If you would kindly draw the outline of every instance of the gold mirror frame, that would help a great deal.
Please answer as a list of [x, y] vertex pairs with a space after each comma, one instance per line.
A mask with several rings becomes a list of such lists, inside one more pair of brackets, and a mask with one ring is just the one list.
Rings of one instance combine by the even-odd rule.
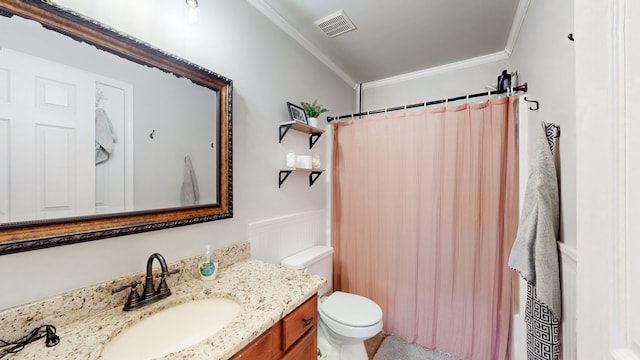
[[0, 225], [0, 255], [102, 239], [228, 218], [233, 217], [232, 206], [232, 80], [151, 46], [139, 40], [110, 28], [96, 21], [42, 0], [0, 0], [0, 15], [10, 17], [15, 15], [39, 22], [44, 28], [52, 30], [134, 62], [155, 67], [163, 71], [189, 79], [194, 83], [216, 91], [219, 104], [217, 144], [218, 143], [217, 202], [216, 204], [131, 212], [103, 215], [10, 223]]

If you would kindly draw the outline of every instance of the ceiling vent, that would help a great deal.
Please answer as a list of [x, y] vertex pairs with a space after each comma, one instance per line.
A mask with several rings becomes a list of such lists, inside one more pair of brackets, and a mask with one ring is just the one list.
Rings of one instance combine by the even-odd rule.
[[327, 36], [331, 38], [345, 33], [356, 29], [356, 27], [343, 10], [337, 12], [314, 22]]

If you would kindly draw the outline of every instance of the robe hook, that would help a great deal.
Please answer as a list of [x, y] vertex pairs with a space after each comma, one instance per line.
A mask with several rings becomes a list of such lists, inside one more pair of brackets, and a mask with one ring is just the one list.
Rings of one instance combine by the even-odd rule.
[[539, 101], [532, 100], [528, 100], [526, 96], [525, 95], [524, 100], [527, 102], [533, 102], [535, 104], [535, 108], [533, 107], [529, 107], [529, 110], [536, 111], [540, 110], [539, 109]]
[[155, 132], [155, 128], [149, 135], [150, 138], [153, 139], [154, 139]]

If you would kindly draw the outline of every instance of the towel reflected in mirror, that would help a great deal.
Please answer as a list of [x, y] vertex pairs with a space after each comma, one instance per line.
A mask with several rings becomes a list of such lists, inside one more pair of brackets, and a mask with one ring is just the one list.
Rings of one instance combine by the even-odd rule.
[[95, 164], [98, 164], [107, 161], [114, 150], [114, 144], [118, 141], [114, 127], [109, 118], [105, 110], [101, 108], [96, 108], [95, 113]]
[[199, 200], [199, 193], [196, 175], [192, 163], [191, 158], [187, 155], [184, 159], [183, 182], [181, 188], [181, 194], [180, 199], [183, 204], [196, 204]]

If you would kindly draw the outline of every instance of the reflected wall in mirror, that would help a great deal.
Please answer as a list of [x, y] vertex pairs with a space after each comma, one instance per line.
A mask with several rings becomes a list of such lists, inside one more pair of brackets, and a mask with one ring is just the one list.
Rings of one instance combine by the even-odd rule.
[[0, 51], [0, 209], [0, 254], [5, 254], [232, 217], [231, 144], [231, 121], [232, 85], [231, 80], [108, 28], [92, 20], [45, 2], [0, 0]]

